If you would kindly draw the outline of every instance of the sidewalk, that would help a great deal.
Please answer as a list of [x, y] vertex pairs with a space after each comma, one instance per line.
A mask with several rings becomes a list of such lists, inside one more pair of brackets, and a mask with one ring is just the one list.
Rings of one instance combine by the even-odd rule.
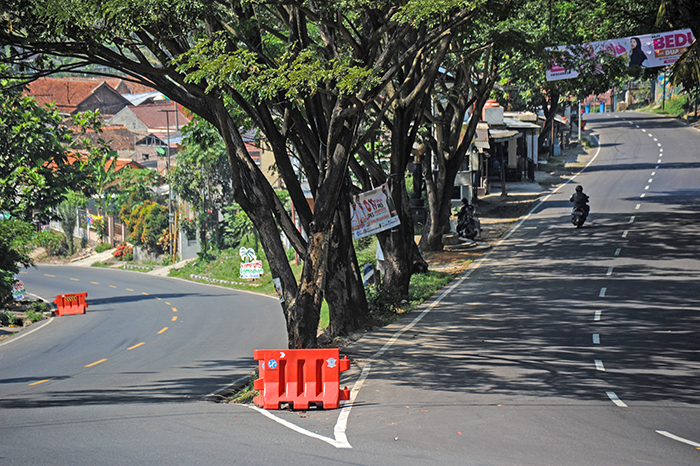
[[[106, 261], [113, 258], [114, 248], [106, 251], [92, 255], [86, 258], [68, 263], [66, 265], [87, 267], [91, 267], [94, 263]], [[166, 266], [154, 266], [153, 270], [146, 272], [147, 274], [159, 276], [168, 276], [171, 269], [174, 268], [180, 268], [194, 259], [188, 259]]]

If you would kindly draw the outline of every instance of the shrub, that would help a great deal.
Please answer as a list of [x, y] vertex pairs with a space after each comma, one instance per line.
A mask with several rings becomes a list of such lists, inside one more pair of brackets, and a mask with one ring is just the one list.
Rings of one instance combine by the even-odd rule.
[[158, 243], [162, 236], [163, 230], [169, 228], [168, 212], [167, 208], [151, 201], [145, 201], [144, 203], [136, 207], [129, 213], [123, 207], [120, 217], [125, 224], [130, 238], [135, 244], [142, 246], [150, 252], [163, 253], [162, 247]]
[[127, 243], [121, 243], [116, 249], [114, 253], [114, 258], [120, 261], [133, 261], [133, 247]]
[[55, 230], [47, 229], [36, 233], [34, 240], [37, 246], [44, 247], [49, 255], [52, 256], [58, 255], [62, 252], [65, 239], [65, 236], [61, 233]]
[[94, 248], [95, 252], [100, 253], [110, 249], [111, 247], [112, 246], [108, 243], [100, 243]]
[[49, 306], [45, 303], [41, 301], [37, 301], [32, 303], [31, 307], [26, 312], [26, 318], [32, 323], [40, 321], [44, 318], [43, 313], [49, 311]]

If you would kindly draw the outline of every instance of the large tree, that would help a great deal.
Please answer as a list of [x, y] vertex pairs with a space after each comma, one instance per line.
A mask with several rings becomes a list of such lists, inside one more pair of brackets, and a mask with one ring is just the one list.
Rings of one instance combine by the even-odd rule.
[[[259, 232], [274, 276], [281, 281], [290, 347], [314, 346], [322, 297], [330, 303], [334, 332], [348, 332], [365, 316], [367, 308], [350, 235], [347, 195], [349, 188], [347, 170], [360, 122], [368, 104], [381, 94], [400, 69], [427, 48], [436, 47], [451, 30], [466, 21], [484, 1], [431, 0], [365, 2], [347, 0], [330, 3], [309, 1], [235, 1], [231, 2], [87, 0], [83, 2], [2, 1], [4, 15], [0, 43], [12, 47], [8, 60], [21, 67], [28, 77], [52, 72], [80, 70], [90, 63], [108, 67], [155, 88], [184, 105], [218, 129], [224, 141], [231, 169], [234, 200], [247, 212]], [[278, 169], [287, 186], [305, 234], [299, 232], [276, 194], [248, 153], [231, 111], [233, 105], [243, 110], [266, 137], [274, 152]], [[297, 282], [287, 261], [277, 227], [283, 231], [304, 260], [302, 276]], [[313, 211], [296, 174], [301, 171], [313, 197]], [[50, 58], [73, 57], [67, 64]]]

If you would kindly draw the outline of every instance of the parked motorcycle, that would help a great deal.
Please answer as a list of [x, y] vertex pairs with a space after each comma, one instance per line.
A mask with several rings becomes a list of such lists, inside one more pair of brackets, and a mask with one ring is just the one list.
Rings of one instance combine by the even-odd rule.
[[571, 216], [571, 220], [572, 224], [578, 228], [582, 227], [586, 219], [586, 215], [582, 207], [577, 207], [572, 210]]
[[480, 221], [475, 217], [476, 213], [474, 206], [466, 204], [462, 207], [458, 215], [457, 233], [459, 237], [472, 240], [480, 234]]

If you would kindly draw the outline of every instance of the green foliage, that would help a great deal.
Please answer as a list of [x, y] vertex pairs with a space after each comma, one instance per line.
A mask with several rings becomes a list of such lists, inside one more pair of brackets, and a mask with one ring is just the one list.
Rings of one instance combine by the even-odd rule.
[[163, 230], [167, 229], [169, 225], [168, 214], [167, 208], [151, 201], [146, 201], [129, 212], [123, 206], [120, 218], [125, 225], [130, 240], [135, 244], [143, 247], [152, 252], [162, 253], [163, 249], [159, 242], [162, 236]]
[[126, 166], [118, 172], [114, 185], [110, 186], [107, 191], [111, 194], [111, 203], [109, 213], [118, 213], [125, 209], [130, 211], [133, 207], [141, 204], [145, 201], [152, 201], [162, 203], [163, 200], [156, 199], [156, 196], [151, 188], [158, 186], [164, 183], [165, 179], [155, 171], [147, 169], [137, 169], [130, 166]]
[[112, 246], [108, 243], [99, 243], [94, 249], [94, 250], [96, 253], [100, 253], [109, 250], [111, 247]]
[[663, 107], [657, 106], [652, 107], [649, 111], [653, 113], [667, 115], [678, 118], [683, 116], [689, 112], [689, 100], [687, 94], [682, 94], [680, 95], [673, 96], [667, 99]]
[[49, 305], [42, 301], [36, 301], [31, 304], [30, 308], [26, 312], [26, 317], [30, 322], [34, 323], [44, 319], [43, 313], [50, 310]]
[[402, 315], [419, 305], [441, 288], [448, 284], [455, 277], [447, 273], [430, 271], [424, 274], [414, 274], [411, 278], [408, 297], [403, 298], [393, 290], [386, 289], [381, 282], [377, 285], [365, 287], [366, 295], [371, 315], [378, 325], [386, 325], [394, 321]]
[[365, 237], [358, 240], [354, 241], [354, 245], [356, 253], [358, 264], [361, 267], [366, 264], [376, 264], [376, 253], [377, 241], [376, 236], [372, 235], [372, 236]]
[[253, 244], [257, 252], [259, 239], [257, 232], [251, 220], [248, 216], [236, 203], [232, 205], [224, 208], [223, 213], [224, 232], [223, 243], [226, 247], [237, 248], [242, 245], [246, 245]]
[[69, 255], [73, 255], [75, 251], [74, 239], [74, 231], [76, 227], [76, 223], [78, 218], [77, 208], [85, 207], [88, 201], [82, 194], [70, 191], [64, 195], [64, 201], [57, 207], [57, 215], [59, 219], [59, 222], [64, 233]]
[[55, 256], [60, 255], [62, 249], [65, 244], [65, 236], [61, 233], [54, 230], [48, 229], [37, 232], [34, 237], [34, 241], [37, 246], [44, 248], [49, 256]]
[[20, 272], [19, 265], [26, 267], [33, 265], [29, 256], [33, 234], [32, 224], [16, 219], [2, 219], [0, 222], [0, 306], [12, 301], [12, 288], [16, 282], [15, 275]]
[[[218, 250], [211, 250], [209, 256], [189, 263], [179, 269], [170, 270], [170, 276], [179, 277], [189, 279], [191, 274], [238, 283], [234, 284], [223, 283], [222, 286], [252, 291], [277, 296], [270, 272], [269, 264], [264, 254], [261, 252], [256, 255], [263, 263], [264, 274], [258, 279], [247, 280], [241, 279], [239, 274], [241, 259], [237, 250], [231, 249]], [[301, 271], [301, 266], [291, 266], [297, 276]]]
[[[46, 215], [49, 208], [58, 204], [63, 200], [63, 195], [70, 189], [75, 189], [85, 186], [86, 174], [82, 172], [80, 163], [71, 164], [62, 144], [70, 145], [72, 132], [63, 124], [63, 119], [56, 108], [40, 106], [31, 98], [22, 96], [22, 88], [16, 80], [0, 79], [0, 211], [18, 218], [29, 219], [33, 211], [37, 211], [40, 216]], [[0, 65], [0, 73], [7, 74], [7, 69]]]

